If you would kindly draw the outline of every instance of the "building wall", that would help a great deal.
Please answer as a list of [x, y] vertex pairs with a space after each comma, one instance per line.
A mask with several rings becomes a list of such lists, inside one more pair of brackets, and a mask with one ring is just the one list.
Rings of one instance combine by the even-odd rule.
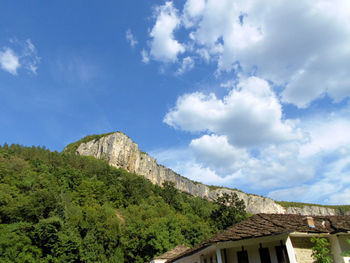
[[203, 256], [202, 261], [203, 263], [207, 262], [205, 263], [217, 263], [217, 259], [216, 252], [212, 252], [212, 253], [207, 254]]
[[[260, 263], [259, 247], [259, 243], [256, 244], [247, 246], [244, 246], [244, 249], [247, 250], [248, 254], [248, 258], [250, 263]], [[270, 257], [272, 263], [277, 263], [277, 258], [275, 250], [275, 246], [279, 246], [281, 242], [277, 241], [272, 241], [270, 242], [266, 242], [262, 243], [262, 247], [265, 248], [269, 248]], [[227, 263], [237, 263], [238, 261], [237, 256], [237, 252], [242, 250], [242, 247], [235, 247], [237, 248], [232, 248], [226, 249], [227, 259]]]
[[313, 263], [314, 261], [312, 257], [312, 247], [315, 245], [311, 242], [311, 238], [307, 237], [291, 237], [291, 241], [293, 246], [297, 262], [308, 263]]
[[[313, 263], [314, 261], [312, 257], [312, 250], [313, 244], [310, 237], [299, 237], [291, 236], [290, 238], [293, 248], [296, 260], [297, 263]], [[347, 239], [350, 239], [350, 235], [332, 235], [329, 239], [331, 246], [331, 250], [334, 256], [335, 263], [350, 263], [350, 257], [342, 257], [341, 253], [350, 249], [350, 248], [346, 242]], [[215, 247], [214, 245], [207, 249], [186, 258], [179, 259], [176, 263], [204, 263], [206, 258], [206, 263], [218, 263], [217, 262]], [[254, 243], [244, 243], [244, 250], [246, 250], [248, 254], [249, 263], [261, 263], [259, 252], [260, 245], [259, 241], [253, 241]], [[227, 262], [224, 261], [224, 249], [221, 249], [222, 259], [222, 263], [238, 263], [237, 252], [242, 250], [242, 247], [239, 242], [235, 247], [226, 248]], [[278, 263], [276, 253], [275, 247], [280, 245], [280, 239], [274, 240], [265, 240], [261, 243], [263, 248], [268, 248], [269, 250], [271, 261], [273, 263]], [[203, 259], [200, 261], [200, 256]], [[210, 260], [212, 257], [212, 262]]]
[[[350, 251], [350, 247], [348, 243], [345, 241], [350, 239], [350, 235], [340, 235], [339, 237], [338, 235], [339, 246], [340, 244], [341, 253], [345, 252], [346, 251]], [[346, 263], [350, 263], [350, 257], [343, 257], [343, 261]]]

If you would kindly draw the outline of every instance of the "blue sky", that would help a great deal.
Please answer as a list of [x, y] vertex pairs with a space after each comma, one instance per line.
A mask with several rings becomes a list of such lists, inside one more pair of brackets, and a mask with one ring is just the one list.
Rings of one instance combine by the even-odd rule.
[[25, 145], [44, 145], [50, 149], [60, 151], [69, 143], [88, 135], [120, 130], [124, 132], [160, 162], [189, 178], [209, 184], [228, 186], [282, 200], [335, 204], [350, 204], [350, 3], [346, 0], [328, 1], [324, 0], [288, 2], [274, 1], [208, 0], [158, 1], [33, 1], [25, 3], [14, 1], [3, 3], [0, 12], [0, 124], [0, 143], [19, 143]]

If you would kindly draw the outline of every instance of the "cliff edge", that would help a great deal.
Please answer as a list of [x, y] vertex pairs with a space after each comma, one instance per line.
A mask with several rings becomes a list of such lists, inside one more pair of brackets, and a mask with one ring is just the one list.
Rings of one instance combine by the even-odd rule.
[[186, 192], [192, 195], [208, 199], [213, 200], [219, 195], [226, 193], [236, 193], [240, 199], [244, 200], [247, 208], [247, 212], [255, 214], [258, 213], [284, 213], [312, 215], [335, 215], [340, 212], [336, 209], [318, 206], [305, 205], [302, 207], [291, 207], [285, 208], [270, 198], [258, 196], [231, 189], [225, 188], [210, 189], [207, 185], [195, 182], [176, 173], [170, 169], [157, 163], [157, 161], [146, 153], [140, 151], [138, 145], [122, 132], [116, 132], [97, 136], [89, 136], [79, 142], [74, 143], [74, 147], [68, 145], [65, 150], [69, 149], [77, 154], [87, 156], [92, 156], [99, 159], [105, 159], [112, 166], [119, 168], [123, 168], [130, 172], [143, 176], [148, 179], [153, 183], [161, 186], [166, 181], [174, 182], [176, 188], [181, 191]]

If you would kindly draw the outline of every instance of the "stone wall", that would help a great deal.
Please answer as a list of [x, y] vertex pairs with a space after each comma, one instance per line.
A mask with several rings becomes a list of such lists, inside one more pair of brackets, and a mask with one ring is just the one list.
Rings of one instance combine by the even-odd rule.
[[247, 208], [247, 212], [252, 213], [288, 213], [297, 214], [320, 215], [333, 215], [338, 214], [336, 210], [328, 208], [313, 206], [306, 206], [302, 208], [297, 207], [285, 208], [278, 204], [273, 200], [269, 198], [243, 193], [243, 192], [225, 188], [220, 188], [212, 190], [207, 186], [203, 184], [194, 182], [176, 173], [170, 169], [158, 164], [156, 160], [145, 153], [140, 151], [138, 145], [127, 136], [121, 132], [117, 132], [98, 139], [83, 143], [78, 147], [76, 153], [81, 155], [90, 156], [94, 156], [95, 158], [104, 159], [108, 161], [110, 165], [119, 168], [123, 168], [129, 171], [143, 176], [148, 179], [153, 183], [161, 186], [166, 181], [170, 181], [175, 183], [175, 187], [181, 191], [186, 192], [192, 195], [213, 200], [219, 195], [226, 193], [236, 193], [240, 199], [244, 200]]
[[313, 263], [314, 261], [312, 257], [312, 247], [315, 245], [311, 242], [311, 238], [303, 237], [292, 237], [291, 239], [293, 246], [297, 262], [309, 263]]

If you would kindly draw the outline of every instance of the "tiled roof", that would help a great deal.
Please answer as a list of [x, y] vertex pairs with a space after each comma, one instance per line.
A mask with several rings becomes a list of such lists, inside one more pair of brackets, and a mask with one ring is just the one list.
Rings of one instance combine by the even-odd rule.
[[290, 214], [257, 214], [240, 223], [209, 239], [210, 243], [258, 237], [280, 234], [286, 232], [326, 233], [332, 233], [346, 231], [350, 231], [350, 216], [313, 216], [315, 227], [309, 227], [306, 221], [306, 216]]
[[302, 215], [286, 214], [257, 214], [235, 225], [207, 240], [189, 250], [175, 258], [166, 262], [174, 262], [176, 259], [193, 254], [200, 250], [205, 248], [214, 243], [228, 241], [233, 241], [266, 236], [276, 235], [293, 232], [316, 233], [333, 233], [350, 231], [350, 216], [312, 216], [314, 221], [315, 227], [309, 227], [306, 221], [306, 216]]
[[155, 258], [153, 259], [166, 259], [168, 260], [173, 258], [181, 254], [182, 254], [186, 251], [190, 249], [189, 247], [182, 245], [178, 245], [178, 246]]

